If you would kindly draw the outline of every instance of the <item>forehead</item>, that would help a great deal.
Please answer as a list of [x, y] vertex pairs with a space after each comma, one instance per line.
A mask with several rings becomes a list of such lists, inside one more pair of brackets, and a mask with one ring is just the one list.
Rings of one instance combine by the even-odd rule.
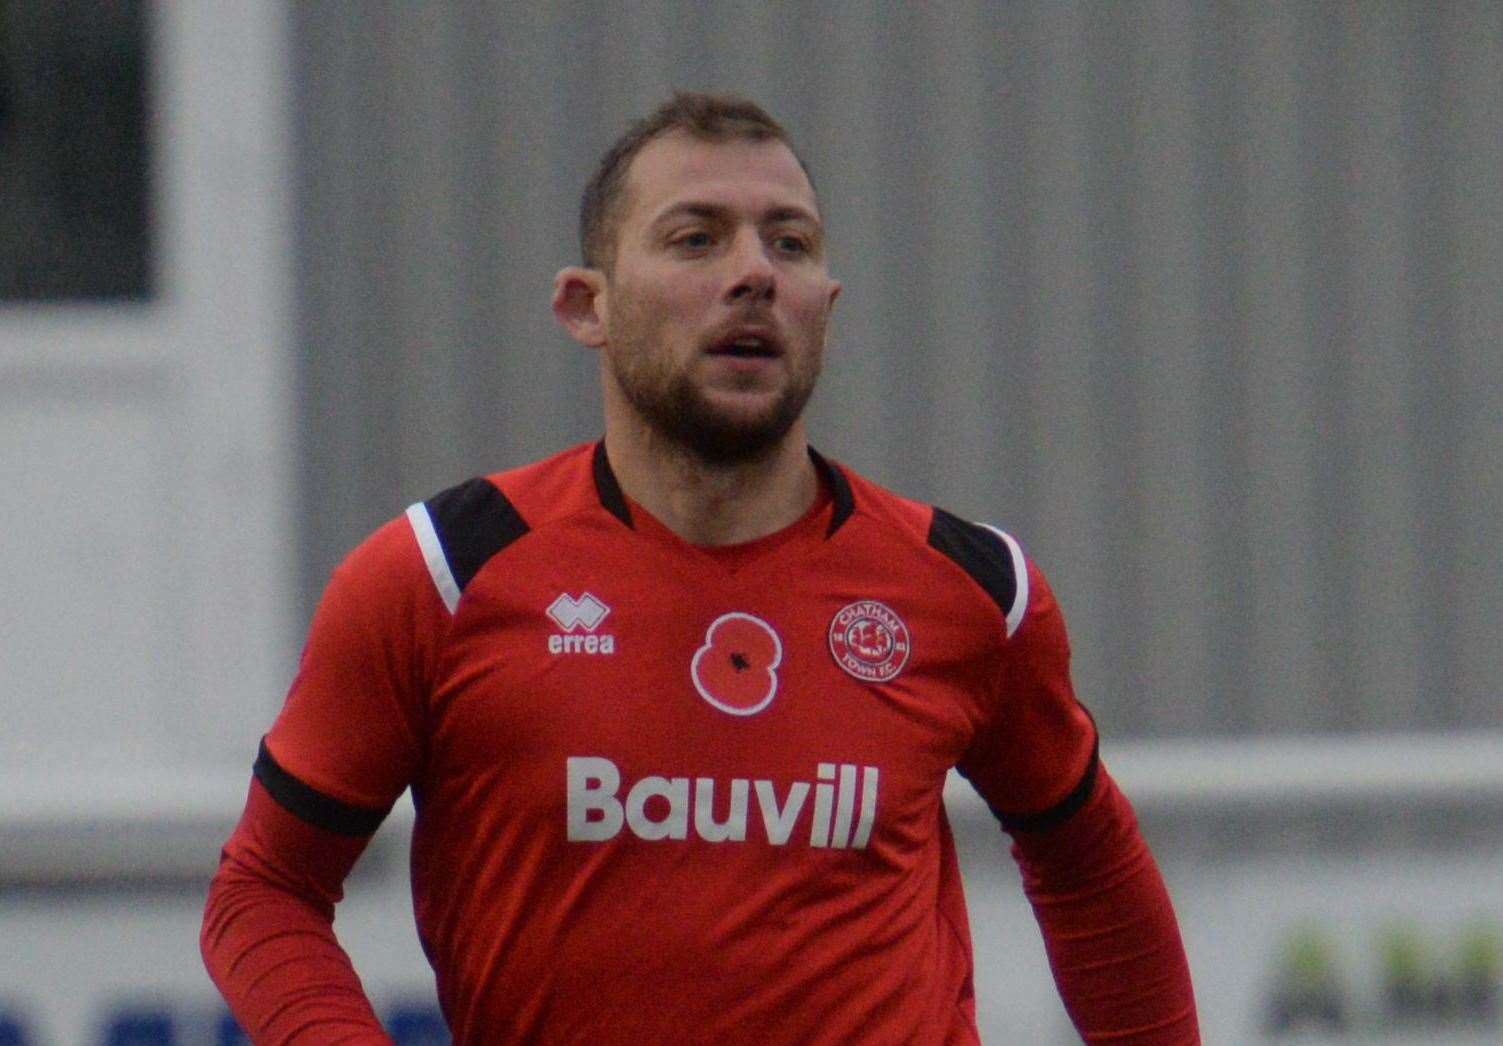
[[623, 224], [648, 223], [677, 204], [687, 202], [716, 204], [754, 213], [781, 208], [797, 207], [818, 216], [816, 196], [805, 172], [790, 148], [778, 139], [707, 141], [676, 131], [649, 142], [635, 157], [628, 172]]

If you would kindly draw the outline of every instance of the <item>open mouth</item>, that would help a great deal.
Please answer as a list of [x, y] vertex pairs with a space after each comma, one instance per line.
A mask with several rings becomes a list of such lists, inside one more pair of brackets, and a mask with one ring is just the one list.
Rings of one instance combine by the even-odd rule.
[[712, 355], [744, 359], [771, 359], [779, 357], [782, 353], [781, 347], [775, 338], [760, 334], [738, 333], [712, 343], [708, 351]]

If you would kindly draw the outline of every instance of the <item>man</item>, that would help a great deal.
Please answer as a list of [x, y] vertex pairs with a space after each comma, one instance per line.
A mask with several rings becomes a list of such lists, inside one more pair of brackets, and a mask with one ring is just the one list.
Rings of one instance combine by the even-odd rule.
[[553, 310], [573, 338], [599, 353], [605, 417], [604, 441], [453, 488], [413, 507], [365, 541], [333, 575], [285, 706], [261, 747], [246, 808], [211, 887], [201, 942], [209, 971], [256, 1042], [386, 1042], [330, 924], [344, 877], [392, 802], [409, 785], [418, 811], [411, 851], [415, 918], [456, 1043], [959, 1043], [977, 1041], [966, 908], [940, 794], [949, 768], [959, 767], [1010, 829], [1065, 1005], [1088, 1042], [1198, 1042], [1191, 987], [1171, 905], [1129, 808], [1099, 760], [1093, 723], [1070, 691], [1064, 625], [1045, 581], [1009, 535], [895, 496], [810, 450], [801, 414], [818, 374], [837, 283], [828, 276], [816, 193], [781, 128], [752, 103], [680, 94], [615, 144], [586, 191], [580, 220], [584, 263], [557, 275]]

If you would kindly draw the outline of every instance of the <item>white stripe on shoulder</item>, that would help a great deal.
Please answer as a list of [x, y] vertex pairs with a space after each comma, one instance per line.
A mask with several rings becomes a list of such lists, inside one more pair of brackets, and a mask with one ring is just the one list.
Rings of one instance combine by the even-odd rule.
[[418, 502], [407, 508], [406, 514], [433, 581], [446, 607], [451, 614], [455, 612], [460, 596], [460, 590], [450, 568], [439, 538], [425, 504]]
[[1026, 611], [1029, 597], [1029, 587], [1027, 563], [1020, 546], [1013, 537], [996, 527], [983, 523], [982, 525], [1000, 537], [1008, 548], [1012, 559], [1015, 582], [1015, 592], [1013, 604], [1006, 614], [1006, 635], [1010, 638], [1019, 626]]

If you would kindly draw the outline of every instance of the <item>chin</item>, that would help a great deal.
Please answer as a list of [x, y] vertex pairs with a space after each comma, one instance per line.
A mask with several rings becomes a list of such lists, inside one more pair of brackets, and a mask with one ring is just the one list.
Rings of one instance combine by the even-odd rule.
[[635, 411], [658, 435], [710, 465], [732, 465], [764, 460], [774, 455], [797, 422], [812, 390], [812, 383], [807, 387], [779, 383], [774, 389], [707, 388], [685, 379], [654, 388], [646, 383], [621, 382], [622, 389]]
[[775, 454], [796, 420], [773, 409], [754, 412], [709, 410], [679, 415], [667, 435], [707, 463], [727, 465], [763, 460]]

